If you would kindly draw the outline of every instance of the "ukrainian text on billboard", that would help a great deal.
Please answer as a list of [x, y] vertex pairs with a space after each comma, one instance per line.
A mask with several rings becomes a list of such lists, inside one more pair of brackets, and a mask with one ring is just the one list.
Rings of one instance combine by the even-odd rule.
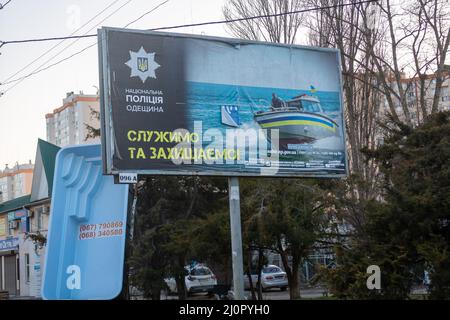
[[178, 174], [298, 176], [340, 176], [346, 173], [345, 143], [341, 93], [341, 84], [338, 51], [331, 49], [327, 50], [221, 38], [198, 37], [175, 34], [133, 31], [103, 28], [98, 36], [103, 39], [102, 51], [103, 57], [101, 75], [103, 79], [104, 110], [102, 120], [110, 134], [110, 141], [104, 141], [104, 147], [110, 148], [111, 159], [107, 174], [127, 171], [154, 174]]

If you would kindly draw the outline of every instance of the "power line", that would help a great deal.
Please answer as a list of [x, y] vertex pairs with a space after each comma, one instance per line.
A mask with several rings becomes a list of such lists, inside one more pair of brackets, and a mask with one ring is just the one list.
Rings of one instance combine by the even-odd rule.
[[253, 20], [257, 19], [266, 18], [278, 17], [286, 15], [303, 13], [313, 11], [330, 9], [349, 6], [374, 2], [378, 2], [380, 0], [367, 0], [363, 1], [356, 2], [352, 1], [350, 3], [333, 5], [320, 7], [311, 8], [293, 11], [273, 14], [253, 16], [252, 17], [238, 18], [230, 20], [222, 20], [190, 24], [171, 26], [148, 29], [148, 31], [154, 31], [174, 29], [179, 28], [201, 26], [208, 25], [233, 23], [243, 21]]
[[[67, 39], [61, 39], [63, 40], [59, 42], [55, 45], [50, 48], [42, 54], [16, 72], [2, 82], [6, 82], [15, 76], [38, 60], [46, 55], [65, 41]], [[69, 36], [70, 37], [83, 28], [108, 9], [115, 4], [121, 0], [115, 0], [109, 4], [102, 10], [94, 16], [81, 26], [72, 32]]]
[[[278, 17], [286, 15], [303, 13], [312, 11], [338, 8], [340, 7], [353, 6], [368, 3], [377, 2], [380, 0], [363, 0], [365, 1], [352, 2], [344, 4], [339, 4], [327, 6], [317, 7], [293, 11], [271, 14], [254, 16], [250, 17], [238, 18], [230, 20], [223, 20], [203, 22], [199, 23], [170, 26], [147, 29], [149, 31], [154, 31], [174, 29], [188, 27], [192, 27], [209, 25], [233, 23], [243, 21], [253, 20], [257, 19], [266, 18]], [[23, 40], [3, 41], [0, 40], [0, 47], [7, 44], [14, 44], [32, 42], [36, 42], [58, 40], [64, 39], [70, 37], [54, 37], [52, 38], [28, 39]], [[69, 38], [74, 38], [81, 37], [79, 38], [94, 37], [98, 34], [89, 34], [91, 35], [74, 36]]]
[[[31, 72], [31, 73], [24, 76], [20, 78], [10, 81], [9, 83], [16, 82], [16, 83], [4, 91], [5, 92], [0, 93], [0, 97], [4, 94], [12, 89], [27, 78], [46, 70], [63, 62], [70, 59], [75, 56], [80, 54], [90, 48], [96, 45], [98, 40], [97, 41], [86, 47], [54, 63], [43, 68], [38, 70], [36, 69]], [[126, 26], [128, 26], [138, 21], [148, 14], [156, 10], [163, 5], [169, 1], [170, 0], [167, 0], [163, 2], [154, 7], [142, 15], [138, 18], [127, 24]], [[131, 1], [132, 0], [129, 0], [127, 3]], [[47, 60], [44, 64], [48, 62]]]
[[[45, 65], [53, 60], [63, 52], [67, 49], [73, 45], [83, 37], [85, 36], [83, 34], [82, 36], [78, 38], [74, 41], [66, 46], [56, 54], [54, 55], [36, 68], [29, 74], [25, 76], [19, 78], [4, 82], [3, 84], [9, 84], [15, 82], [16, 82], [13, 86], [7, 89], [4, 93], [5, 93], [10, 90], [16, 86], [21, 82], [30, 76], [40, 72], [49, 68], [43, 66], [45, 66]], [[126, 5], [132, 1], [133, 0], [128, 0], [128, 1], [124, 3], [119, 7], [94, 26], [87, 31], [86, 30], [86, 34], [103, 22], [116, 13]], [[82, 53], [83, 51], [88, 48], [82, 49]], [[45, 67], [43, 69], [39, 69], [43, 67]]]
[[22, 43], [39, 42], [47, 41], [60, 40], [64, 40], [71, 39], [84, 38], [96, 36], [93, 34], [90, 35], [82, 35], [68, 36], [56, 37], [48, 38], [30, 39], [22, 40], [4, 41], [0, 41], [1, 43], [0, 47], [7, 44], [15, 44]]
[[0, 11], [2, 9], [12, 1], [13, 0], [9, 0], [4, 4], [0, 4]]
[[96, 45], [97, 45], [97, 42], [94, 43], [71, 55], [60, 60], [41, 69], [33, 71], [33, 72], [16, 80], [17, 82], [9, 88], [4, 91], [3, 94], [4, 94], [12, 89], [19, 84], [24, 80], [27, 78], [46, 70], [63, 62], [79, 54]]
[[[378, 2], [378, 0], [363, 0], [365, 1], [352, 2], [344, 4], [339, 4], [293, 11], [274, 14], [253, 16], [251, 17], [240, 18], [229, 20], [223, 20], [206, 22], [191, 24], [178, 25], [148, 29], [148, 31], [154, 31], [174, 29], [188, 27], [203, 26], [208, 25], [233, 23], [235, 22], [265, 18], [277, 17], [292, 14], [302, 13], [319, 10], [323, 10], [349, 6], [353, 6], [367, 3]], [[79, 54], [96, 45], [97, 41], [75, 53], [39, 70], [35, 70], [29, 74], [20, 78], [2, 84], [9, 84], [7, 83], [18, 82], [4, 91], [0, 96], [11, 90], [21, 82], [31, 76], [46, 70], [63, 62]], [[0, 46], [11, 43], [21, 43], [35, 41], [46, 41], [63, 39], [67, 37], [59, 37], [57, 38], [34, 39], [26, 40], [21, 40], [13, 42], [11, 41], [0, 41]], [[90, 35], [74, 36], [70, 38], [84, 38], [97, 36], [97, 34], [92, 34]], [[139, 18], [126, 25], [127, 26], [137, 21], [146, 15], [146, 13]], [[147, 12], [149, 13], [168, 1], [168, 0]]]
[[125, 28], [134, 23], [138, 21], [147, 15], [158, 9], [160, 7], [168, 2], [170, 0], [166, 0], [158, 5], [152, 9], [146, 12], [136, 19], [132, 21], [123, 27], [124, 28]]

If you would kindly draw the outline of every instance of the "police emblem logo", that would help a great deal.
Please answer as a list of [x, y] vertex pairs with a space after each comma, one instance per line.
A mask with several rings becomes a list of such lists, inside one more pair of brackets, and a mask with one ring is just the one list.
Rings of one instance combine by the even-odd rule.
[[147, 53], [142, 46], [137, 52], [129, 51], [130, 56], [130, 60], [124, 63], [131, 69], [130, 77], [136, 77], [140, 78], [143, 83], [149, 78], [157, 79], [156, 75], [155, 70], [161, 66], [155, 61], [155, 52], [151, 52]]
[[140, 57], [138, 57], [137, 60], [137, 66], [138, 70], [142, 72], [146, 72], [148, 69], [148, 58]]

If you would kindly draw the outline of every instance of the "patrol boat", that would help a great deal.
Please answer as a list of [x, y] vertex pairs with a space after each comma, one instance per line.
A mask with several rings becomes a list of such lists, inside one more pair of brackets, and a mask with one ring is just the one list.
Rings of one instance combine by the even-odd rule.
[[281, 140], [304, 143], [314, 142], [316, 140], [339, 135], [338, 124], [332, 119], [324, 114], [318, 98], [310, 95], [303, 94], [286, 101], [282, 101], [281, 107], [275, 108], [271, 106], [269, 111], [259, 111], [253, 114], [255, 121], [264, 129], [279, 129], [279, 136]]

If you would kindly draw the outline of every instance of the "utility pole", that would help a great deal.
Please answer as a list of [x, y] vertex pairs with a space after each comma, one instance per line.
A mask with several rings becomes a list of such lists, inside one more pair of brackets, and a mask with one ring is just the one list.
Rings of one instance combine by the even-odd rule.
[[228, 177], [229, 191], [230, 220], [232, 251], [233, 286], [234, 290], [234, 296], [235, 300], [244, 300], [244, 276], [243, 265], [242, 242], [241, 220], [240, 207], [239, 178], [235, 177]]

